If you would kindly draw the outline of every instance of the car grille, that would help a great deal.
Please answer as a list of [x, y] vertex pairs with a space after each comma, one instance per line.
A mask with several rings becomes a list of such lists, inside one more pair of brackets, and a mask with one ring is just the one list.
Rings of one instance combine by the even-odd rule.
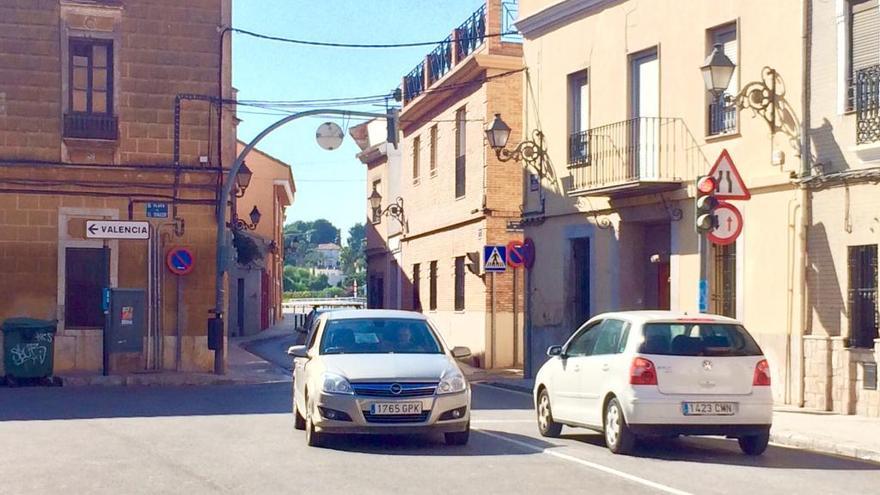
[[[353, 383], [352, 387], [356, 395], [375, 397], [421, 397], [434, 395], [438, 382], [401, 383], [393, 382], [373, 382], [371, 383]], [[399, 394], [392, 392], [392, 386], [396, 384], [400, 386]]]
[[397, 415], [376, 415], [372, 414], [368, 411], [363, 411], [363, 414], [366, 421], [370, 423], [390, 424], [413, 423], [421, 423], [427, 421], [431, 411], [424, 411], [419, 414]]

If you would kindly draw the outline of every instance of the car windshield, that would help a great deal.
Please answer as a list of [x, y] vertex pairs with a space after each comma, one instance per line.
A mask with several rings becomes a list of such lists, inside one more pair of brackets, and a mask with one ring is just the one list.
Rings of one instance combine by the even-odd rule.
[[443, 353], [441, 345], [426, 321], [414, 319], [364, 318], [360, 319], [349, 319], [329, 320], [325, 327], [321, 341], [319, 354], [373, 354], [390, 353], [413, 354], [439, 354]]
[[671, 322], [669, 323], [649, 323], [644, 325], [643, 330], [644, 340], [639, 349], [640, 353], [645, 354], [683, 356], [750, 356], [763, 354], [760, 347], [742, 326], [736, 324], [692, 322]]

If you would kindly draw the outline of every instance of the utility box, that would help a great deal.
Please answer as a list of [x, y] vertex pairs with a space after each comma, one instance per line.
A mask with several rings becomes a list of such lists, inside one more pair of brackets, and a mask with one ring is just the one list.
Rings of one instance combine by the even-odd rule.
[[104, 338], [104, 355], [119, 353], [141, 353], [143, 349], [146, 324], [146, 291], [142, 289], [134, 289], [110, 288], [109, 314], [106, 319], [106, 326]]

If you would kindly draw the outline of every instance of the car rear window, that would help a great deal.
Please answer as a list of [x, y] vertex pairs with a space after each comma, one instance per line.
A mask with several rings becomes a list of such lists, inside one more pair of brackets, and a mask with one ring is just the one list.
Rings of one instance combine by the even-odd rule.
[[643, 326], [643, 335], [644, 339], [639, 349], [640, 353], [645, 354], [683, 356], [750, 356], [763, 354], [760, 347], [741, 325], [720, 323], [690, 322], [670, 322], [668, 323], [648, 323]]

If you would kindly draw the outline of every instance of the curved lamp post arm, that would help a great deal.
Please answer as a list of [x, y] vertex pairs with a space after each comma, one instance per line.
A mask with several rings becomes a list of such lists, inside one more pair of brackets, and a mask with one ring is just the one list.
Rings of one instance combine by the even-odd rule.
[[[215, 291], [215, 306], [213, 310], [214, 316], [222, 321], [224, 297], [223, 279], [226, 269], [227, 259], [226, 204], [229, 199], [235, 182], [235, 178], [245, 158], [265, 136], [280, 127], [292, 121], [305, 117], [317, 115], [330, 115], [378, 118], [387, 118], [389, 114], [331, 109], [315, 109], [289, 115], [279, 120], [262, 131], [245, 146], [235, 159], [223, 182], [217, 208], [216, 272]], [[225, 370], [223, 345], [226, 333], [225, 324], [221, 321], [221, 333], [215, 353], [214, 370], [215, 374], [223, 374]]]

